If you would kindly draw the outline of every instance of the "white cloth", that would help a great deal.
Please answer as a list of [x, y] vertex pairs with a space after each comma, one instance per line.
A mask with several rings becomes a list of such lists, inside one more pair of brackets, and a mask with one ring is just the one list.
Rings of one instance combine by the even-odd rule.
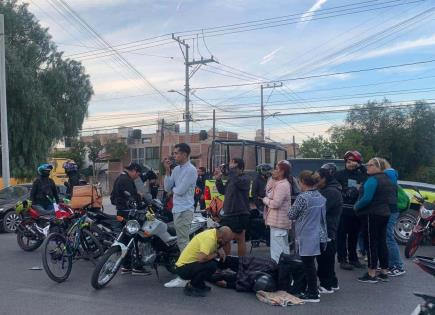
[[288, 234], [288, 230], [286, 229], [282, 229], [278, 228], [270, 227], [270, 248], [271, 258], [277, 263], [279, 262], [279, 258], [281, 254], [282, 253], [289, 254], [290, 252], [289, 247]]

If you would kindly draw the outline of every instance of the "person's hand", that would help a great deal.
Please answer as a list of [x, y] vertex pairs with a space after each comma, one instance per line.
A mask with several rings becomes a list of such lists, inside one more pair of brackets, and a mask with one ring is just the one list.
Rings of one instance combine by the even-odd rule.
[[221, 262], [224, 262], [226, 258], [226, 254], [223, 248], [219, 248], [217, 253], [219, 258], [223, 261]]
[[262, 202], [266, 205], [268, 205], [269, 198], [268, 197], [264, 197], [263, 199], [262, 197]]
[[166, 171], [170, 171], [171, 162], [169, 157], [166, 157], [162, 162]]
[[214, 172], [214, 177], [216, 180], [220, 180], [221, 179], [223, 174], [222, 173], [221, 169], [220, 168], [216, 168]]

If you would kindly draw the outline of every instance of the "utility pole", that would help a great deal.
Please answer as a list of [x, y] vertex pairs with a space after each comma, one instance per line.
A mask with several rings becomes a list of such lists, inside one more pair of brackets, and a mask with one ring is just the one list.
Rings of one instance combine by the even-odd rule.
[[[163, 118], [160, 123], [160, 136], [159, 153], [159, 158], [160, 164], [163, 159], [163, 149], [164, 135], [165, 121]], [[160, 173], [159, 171], [160, 179], [160, 181], [163, 177], [163, 175], [162, 168], [160, 168]]]
[[[189, 46], [184, 39], [180, 39], [180, 37], [175, 37], [174, 33], [172, 33], [172, 39], [178, 42], [182, 53], [185, 60], [185, 111], [183, 119], [185, 120], [185, 133], [186, 143], [189, 143], [189, 138], [190, 128], [189, 124], [192, 119], [190, 111], [190, 79], [202, 65], [213, 62], [216, 62], [212, 56], [208, 59], [204, 59], [202, 56], [200, 60], [193, 59], [191, 62], [189, 59], [189, 50], [190, 46]], [[190, 66], [196, 66], [191, 73], [190, 70]], [[182, 45], [185, 49], [183, 51]]]
[[265, 142], [264, 123], [265, 118], [264, 113], [263, 91], [265, 89], [271, 88], [282, 87], [283, 85], [283, 83], [281, 81], [280, 83], [276, 83], [264, 85], [261, 85], [261, 141], [264, 142]]
[[293, 140], [292, 144], [293, 148], [293, 157], [296, 158], [296, 148], [295, 137], [293, 134]]
[[215, 140], [216, 136], [216, 122], [215, 109], [213, 109], [213, 121], [212, 136], [213, 141]]
[[8, 187], [10, 184], [9, 151], [8, 138], [7, 111], [6, 94], [6, 84], [5, 61], [5, 44], [4, 21], [4, 15], [0, 13], [0, 104], [1, 126], [1, 135], [2, 157], [2, 175], [4, 187]]

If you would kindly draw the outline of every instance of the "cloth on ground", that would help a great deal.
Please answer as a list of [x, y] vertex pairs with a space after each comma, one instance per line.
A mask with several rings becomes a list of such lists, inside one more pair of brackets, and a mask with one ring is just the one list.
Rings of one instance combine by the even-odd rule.
[[264, 303], [271, 305], [277, 306], [281, 306], [285, 307], [287, 306], [304, 304], [304, 301], [284, 291], [268, 292], [262, 291], [258, 291], [256, 294], [257, 299]]

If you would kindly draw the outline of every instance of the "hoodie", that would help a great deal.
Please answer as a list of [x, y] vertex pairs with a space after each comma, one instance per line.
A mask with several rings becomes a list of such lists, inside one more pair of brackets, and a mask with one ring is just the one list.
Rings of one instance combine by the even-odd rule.
[[336, 240], [337, 231], [342, 211], [343, 203], [342, 195], [340, 187], [341, 185], [334, 179], [327, 184], [324, 188], [318, 191], [326, 198], [326, 213], [327, 229], [328, 237], [333, 240]]

